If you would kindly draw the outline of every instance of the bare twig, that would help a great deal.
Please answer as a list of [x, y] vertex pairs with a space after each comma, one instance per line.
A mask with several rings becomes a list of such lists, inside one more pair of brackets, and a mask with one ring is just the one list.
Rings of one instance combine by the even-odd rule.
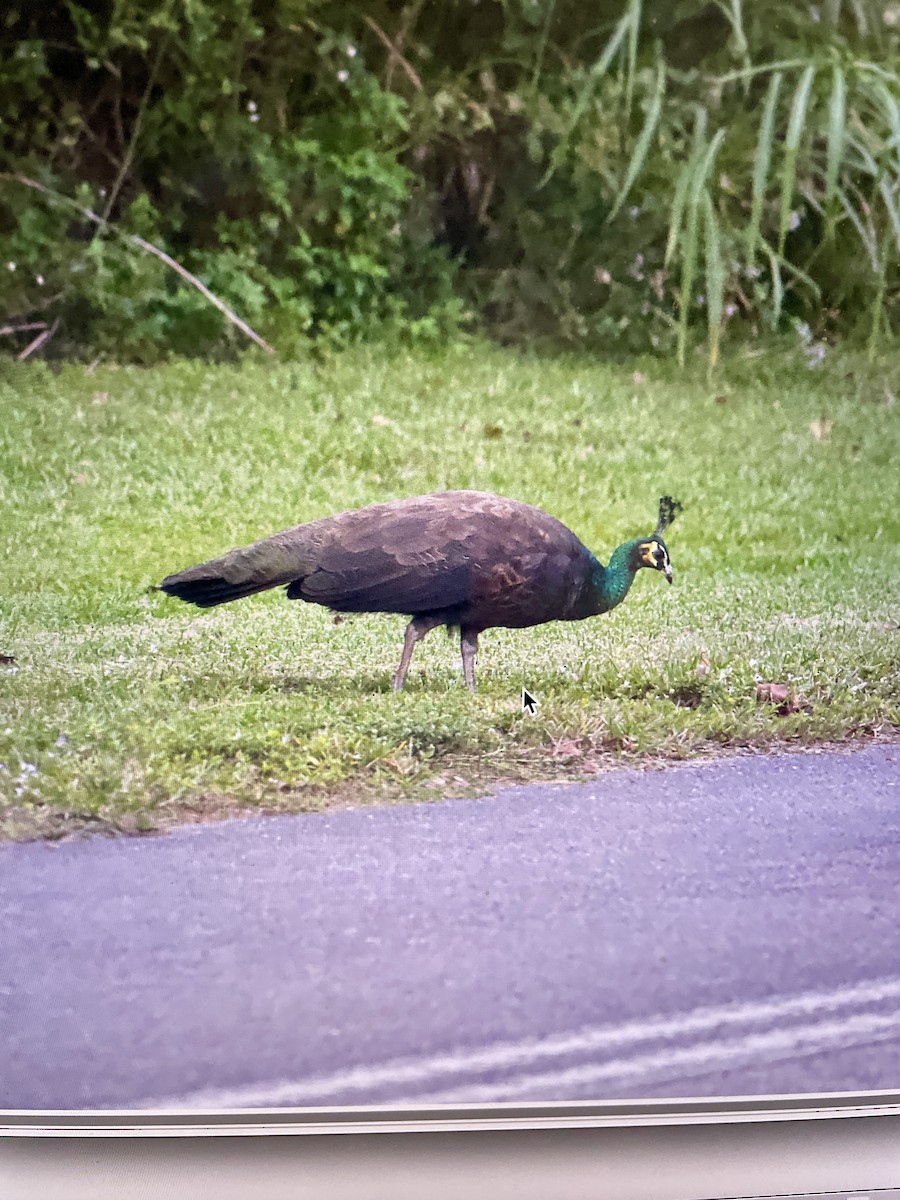
[[137, 235], [120, 233], [125, 238], [162, 261], [198, 290], [240, 330], [249, 338], [268, 353], [275, 354], [274, 348], [269, 344], [229, 308], [195, 276], [167, 253]]
[[61, 321], [57, 317], [48, 328], [46, 328], [23, 349], [17, 356], [18, 361], [24, 361], [32, 354], [44, 346], [55, 334]]
[[136, 114], [131, 135], [102, 214], [103, 222], [108, 221], [118, 195], [133, 161], [136, 146], [146, 106], [160, 66], [164, 44], [160, 43]]
[[9, 324], [4, 326], [0, 326], [0, 336], [8, 336], [23, 332], [32, 332], [38, 330], [43, 330], [47, 328], [47, 322], [29, 322], [22, 324]]
[[[397, 50], [403, 52], [405, 44], [418, 20], [424, 0], [414, 0], [414, 2], [406, 7], [401, 14], [400, 23], [394, 38], [394, 43]], [[393, 91], [393, 78], [395, 65], [398, 60], [393, 57], [389, 56], [385, 72], [385, 88], [389, 91]]]
[[23, 175], [1, 173], [0, 178], [16, 182], [39, 192], [54, 200], [78, 211], [92, 223], [105, 226], [130, 243], [158, 258], [194, 287], [246, 336], [271, 355], [275, 350], [247, 324], [230, 309], [195, 276], [164, 251], [137, 235], [125, 232], [113, 223], [105, 222], [101, 216], [61, 193]]
[[398, 44], [392, 41], [383, 29], [369, 16], [364, 14], [363, 19], [389, 51], [389, 63], [398, 63], [410, 81], [417, 90], [422, 90], [422, 81], [415, 70], [400, 50]]

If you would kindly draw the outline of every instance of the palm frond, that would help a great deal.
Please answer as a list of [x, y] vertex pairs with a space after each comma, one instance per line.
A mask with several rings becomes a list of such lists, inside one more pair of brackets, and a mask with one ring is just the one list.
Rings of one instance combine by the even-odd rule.
[[846, 191], [839, 188], [837, 194], [844, 211], [858, 234], [869, 258], [873, 271], [877, 275], [881, 275], [881, 266], [879, 257], [877, 236], [869, 218], [864, 216], [853, 204]]
[[689, 159], [682, 167], [676, 180], [671, 209], [667, 241], [664, 257], [664, 266], [668, 266], [677, 247], [682, 227], [687, 193], [696, 165], [694, 159]]
[[900, 176], [900, 103], [897, 98], [900, 94], [900, 77], [895, 77], [892, 91], [885, 80], [877, 78], [873, 80], [869, 89], [876, 108], [884, 118], [890, 132], [890, 147], [894, 155], [895, 169]]
[[771, 76], [763, 108], [754, 160], [752, 184], [751, 215], [747, 233], [747, 244], [746, 255], [748, 263], [753, 264], [760, 235], [762, 213], [765, 200], [773, 147], [775, 114], [782, 77], [781, 72], [777, 71]]
[[683, 223], [685, 205], [690, 184], [706, 146], [705, 134], [708, 121], [708, 114], [705, 107], [698, 105], [695, 111], [695, 119], [691, 154], [682, 167], [676, 180], [671, 209], [664, 260], [664, 267], [669, 265], [677, 247]]
[[677, 342], [677, 354], [679, 365], [685, 365], [689, 319], [697, 266], [700, 224], [701, 196], [725, 134], [725, 130], [720, 128], [704, 150], [693, 173], [688, 189], [686, 204], [686, 219], [681, 248], [682, 268], [679, 303], [679, 320]]
[[775, 252], [767, 247], [769, 260], [773, 294], [772, 299], [772, 327], [776, 328], [780, 319], [783, 303], [784, 291], [780, 266], [781, 259]]
[[809, 59], [801, 58], [793, 58], [776, 61], [746, 68], [741, 68], [712, 77], [711, 81], [718, 85], [722, 85], [776, 72], [783, 72], [791, 70], [807, 65]]
[[878, 257], [880, 261], [880, 270], [878, 274], [878, 284], [872, 306], [871, 324], [867, 347], [868, 356], [870, 363], [874, 360], [878, 346], [884, 314], [884, 302], [887, 280], [887, 272], [888, 250], [887, 244], [888, 232], [885, 231], [884, 244]]
[[[811, 297], [817, 302], [821, 300], [821, 288], [811, 276], [796, 264], [778, 253], [771, 245], [763, 240], [762, 245], [764, 251], [770, 259], [774, 258], [779, 268], [779, 279], [783, 285], [783, 280], [781, 276], [781, 270], [804, 286], [809, 292]], [[782, 286], [782, 293], [788, 289]]]
[[846, 81], [844, 71], [840, 65], [835, 65], [833, 71], [832, 88], [829, 106], [828, 131], [826, 160], [824, 205], [827, 215], [827, 236], [829, 240], [833, 239], [834, 229], [834, 212], [836, 203], [838, 178], [844, 154], [844, 144], [846, 132]]
[[628, 22], [626, 53], [626, 71], [624, 117], [626, 125], [630, 119], [632, 108], [636, 70], [638, 46], [641, 28], [642, 10], [642, 0], [628, 0], [625, 16]]
[[[716, 0], [717, 6], [730, 22], [734, 44], [734, 51], [736, 56], [743, 60], [745, 69], [752, 69], [748, 43], [744, 26], [742, 0]], [[749, 85], [749, 79], [744, 79], [745, 91]]]
[[572, 136], [587, 108], [601, 80], [605, 76], [614, 60], [630, 27], [630, 14], [627, 10], [617, 23], [612, 34], [599, 58], [591, 68], [570, 115], [567, 128], [554, 149], [549, 166], [538, 185], [538, 190], [544, 187], [553, 175], [557, 167], [563, 159]]
[[702, 194], [702, 199], [705, 221], [705, 278], [708, 327], [709, 366], [712, 371], [718, 363], [724, 304], [725, 286], [725, 274], [721, 248], [721, 239], [718, 219], [708, 188], [704, 187]]
[[778, 243], [779, 253], [783, 254], [786, 237], [789, 228], [791, 208], [796, 180], [797, 162], [802, 135], [804, 130], [810, 92], [816, 71], [815, 65], [809, 64], [801, 75], [793, 96], [785, 142], [781, 176], [781, 196]]
[[878, 189], [886, 210], [898, 252], [900, 254], [900, 210], [895, 193], [897, 189], [897, 180], [892, 181], [883, 175], [878, 182]]
[[623, 182], [607, 219], [612, 220], [620, 210], [643, 166], [661, 115], [666, 78], [665, 64], [660, 57], [657, 67], [656, 76], [646, 119], [627, 166]]

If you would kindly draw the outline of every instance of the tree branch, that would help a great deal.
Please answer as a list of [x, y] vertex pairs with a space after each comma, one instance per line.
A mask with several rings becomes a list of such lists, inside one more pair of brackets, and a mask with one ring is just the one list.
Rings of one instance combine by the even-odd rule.
[[0, 336], [8, 336], [23, 332], [32, 332], [38, 330], [43, 330], [47, 328], [47, 322], [39, 321], [37, 322], [28, 322], [20, 324], [8, 324], [0, 327]]
[[108, 221], [118, 195], [131, 166], [147, 103], [157, 75], [162, 58], [164, 43], [161, 41], [156, 55], [136, 114], [130, 139], [123, 155], [117, 174], [110, 191], [102, 216], [104, 222]]
[[35, 352], [47, 343], [55, 334], [61, 321], [57, 317], [48, 328], [47, 327], [24, 348], [17, 356], [18, 361], [25, 361], [31, 354]]
[[417, 90], [422, 90], [422, 83], [419, 76], [408, 60], [401, 52], [397, 44], [391, 41], [389, 37], [381, 27], [369, 16], [364, 14], [363, 19], [389, 51], [389, 63], [398, 62], [409, 80]]
[[39, 192], [53, 200], [76, 210], [94, 224], [107, 227], [126, 241], [159, 259], [195, 288], [246, 336], [268, 353], [275, 354], [274, 349], [195, 276], [182, 265], [164, 251], [137, 235], [125, 232], [116, 225], [105, 222], [101, 216], [61, 193], [23, 175], [2, 173], [0, 178], [16, 182]]

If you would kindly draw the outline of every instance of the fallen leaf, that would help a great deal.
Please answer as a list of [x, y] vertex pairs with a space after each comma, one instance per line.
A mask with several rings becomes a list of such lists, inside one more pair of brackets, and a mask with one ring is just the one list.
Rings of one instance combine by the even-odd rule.
[[108, 402], [110, 393], [98, 391], [93, 393], [92, 403], [96, 406], [101, 406]]
[[372, 423], [378, 426], [385, 427], [391, 426], [393, 423], [390, 418], [388, 418], [381, 414], [374, 414], [372, 418]]
[[810, 424], [810, 430], [814, 438], [819, 442], [829, 441], [834, 422], [823, 417], [815, 420]]
[[501, 425], [497, 424], [486, 424], [484, 428], [484, 437], [491, 439], [496, 439], [502, 437], [504, 431]]
[[809, 702], [806, 697], [801, 694], [792, 694], [789, 687], [785, 684], [769, 683], [757, 684], [756, 697], [759, 703], [775, 705], [778, 716], [785, 716], [798, 712], [809, 706]]
[[569, 758], [581, 756], [584, 752], [584, 747], [582, 739], [561, 738], [557, 740], [553, 741], [550, 752], [550, 757], [555, 758]]

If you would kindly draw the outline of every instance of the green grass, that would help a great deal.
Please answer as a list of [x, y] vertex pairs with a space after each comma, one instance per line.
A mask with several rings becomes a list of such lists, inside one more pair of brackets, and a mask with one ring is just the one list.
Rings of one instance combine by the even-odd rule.
[[[890, 360], [866, 369], [847, 359], [815, 371], [780, 350], [728, 362], [716, 387], [649, 361], [633, 371], [580, 359], [542, 360], [465, 345], [434, 355], [361, 349], [322, 365], [246, 362], [236, 367], [184, 363], [148, 370], [4, 365], [0, 369], [1, 651], [17, 661], [0, 668], [0, 828], [5, 836], [53, 835], [77, 827], [139, 829], [246, 808], [308, 809], [352, 801], [441, 795], [498, 779], [575, 776], [618, 758], [681, 757], [719, 747], [758, 746], [891, 734], [900, 722], [900, 536], [896, 468], [900, 450], [900, 413], [891, 404]], [[363, 503], [447, 487], [491, 489], [539, 504], [569, 524], [604, 559], [620, 540], [652, 531], [659, 495], [671, 491], [686, 509], [667, 537], [677, 586], [643, 571], [624, 605], [604, 618], [525, 631], [490, 631], [482, 637], [476, 697], [463, 690], [457, 646], [437, 631], [417, 649], [406, 693], [388, 690], [400, 651], [403, 617], [362, 616], [335, 626], [327, 611], [270, 593], [202, 615], [148, 588], [165, 574], [289, 525]], [[788, 684], [799, 710], [783, 716], [756, 698], [759, 681]], [[523, 684], [542, 701], [537, 719], [519, 712]]]

